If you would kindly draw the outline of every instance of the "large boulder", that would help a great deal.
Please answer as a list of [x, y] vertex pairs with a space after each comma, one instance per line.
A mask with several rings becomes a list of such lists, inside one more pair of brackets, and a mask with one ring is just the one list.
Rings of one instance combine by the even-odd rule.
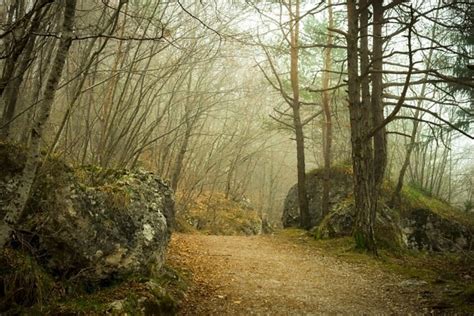
[[[378, 242], [385, 246], [397, 248], [401, 246], [409, 249], [435, 251], [444, 251], [453, 252], [465, 250], [473, 250], [474, 243], [473, 230], [468, 225], [464, 225], [453, 219], [444, 218], [431, 210], [427, 209], [411, 209], [398, 214], [396, 211], [389, 208], [383, 208], [377, 215], [375, 229]], [[355, 221], [355, 214], [353, 205], [348, 206], [343, 203], [338, 206], [320, 223], [315, 230], [315, 234], [318, 238], [325, 239], [347, 236], [351, 235], [353, 225]]]
[[[54, 275], [64, 277], [96, 282], [133, 274], [153, 275], [162, 267], [174, 216], [174, 202], [173, 193], [166, 183], [154, 174], [140, 170], [134, 171], [121, 170], [116, 171], [93, 168], [72, 169], [59, 162], [49, 163], [38, 176], [33, 189], [32, 197], [27, 206], [27, 214], [14, 236], [13, 244], [27, 244], [43, 266]], [[0, 178], [0, 208], [2, 209], [14, 194], [18, 179], [14, 172], [4, 172]]]
[[[311, 226], [317, 226], [322, 220], [322, 214], [321, 203], [323, 191], [323, 170], [319, 169], [309, 172], [306, 176], [306, 185], [309, 205], [310, 221]], [[352, 180], [350, 176], [350, 168], [346, 167], [339, 167], [337, 168], [332, 168], [330, 174], [330, 181], [331, 189], [329, 197], [329, 206], [330, 210], [334, 210], [335, 206], [342, 200], [346, 199], [352, 192]], [[297, 184], [295, 184], [289, 191], [285, 199], [282, 218], [283, 227], [300, 227], [300, 218], [298, 202], [298, 193]]]
[[[348, 199], [337, 204], [334, 208], [321, 222], [318, 226], [314, 228], [314, 235], [319, 239], [328, 239], [349, 236], [351, 236], [356, 217], [353, 199]], [[387, 248], [394, 248], [396, 249], [404, 246], [404, 236], [403, 231], [400, 225], [399, 215], [393, 210], [389, 208], [384, 208], [376, 214], [375, 230], [377, 238], [377, 242]]]
[[[419, 192], [415, 195], [403, 195], [401, 209], [392, 209], [386, 206], [385, 200], [391, 191], [388, 187], [382, 196], [380, 201], [383, 208], [377, 213], [375, 227], [378, 243], [386, 247], [397, 248], [404, 247], [409, 249], [435, 251], [450, 251], [473, 250], [474, 244], [473, 234], [474, 230], [474, 219], [454, 209], [449, 205], [432, 197], [426, 196]], [[333, 191], [330, 195], [330, 213], [321, 219], [322, 172], [313, 172], [308, 175], [310, 211], [312, 217], [313, 231], [317, 238], [325, 239], [350, 236], [355, 222], [355, 211], [351, 183], [352, 177], [349, 172], [332, 171], [331, 182]], [[299, 225], [299, 216], [297, 210], [295, 186], [290, 189], [286, 199], [282, 219], [284, 227]]]

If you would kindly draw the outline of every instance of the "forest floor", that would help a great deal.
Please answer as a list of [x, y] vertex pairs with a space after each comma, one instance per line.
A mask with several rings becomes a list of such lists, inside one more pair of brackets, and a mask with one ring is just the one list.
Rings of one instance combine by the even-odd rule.
[[326, 313], [361, 314], [402, 314], [427, 312], [419, 303], [420, 285], [404, 285], [405, 278], [396, 274], [388, 272], [373, 264], [348, 262], [332, 255], [303, 236], [297, 238], [300, 243], [282, 233], [271, 235], [245, 236], [214, 236], [183, 234], [174, 234], [168, 256], [168, 263], [191, 278], [191, 284], [182, 304], [181, 315], [301, 315]]

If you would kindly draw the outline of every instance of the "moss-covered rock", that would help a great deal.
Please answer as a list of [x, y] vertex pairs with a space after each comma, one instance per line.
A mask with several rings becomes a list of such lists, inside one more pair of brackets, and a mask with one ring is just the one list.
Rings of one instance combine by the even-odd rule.
[[403, 230], [404, 241], [408, 248], [413, 248], [422, 250], [439, 251], [450, 251], [471, 250], [474, 242], [472, 232], [469, 228], [454, 220], [444, 218], [428, 209], [413, 209], [405, 212], [401, 222], [401, 226]]
[[[33, 186], [25, 217], [20, 222], [13, 241], [18, 244], [28, 244], [31, 252], [40, 259], [41, 265], [54, 275], [67, 279], [73, 278], [82, 282], [87, 281], [93, 286], [107, 280], [125, 277], [131, 274], [153, 275], [161, 268], [174, 219], [174, 200], [173, 193], [166, 183], [152, 173], [141, 170], [105, 170], [94, 167], [72, 169], [59, 159], [52, 158], [45, 162], [39, 170]], [[0, 159], [9, 169], [0, 173], [0, 217], [4, 215], [2, 211], [14, 194], [18, 184], [21, 167], [22, 151], [11, 145], [0, 144]]]
[[[435, 198], [426, 195], [412, 187], [406, 185], [402, 193], [402, 204], [399, 209], [390, 209], [386, 205], [393, 188], [385, 182], [380, 202], [383, 207], [377, 212], [375, 227], [376, 237], [379, 245], [385, 248], [398, 249], [403, 248], [434, 251], [450, 251], [473, 250], [474, 242], [473, 234], [474, 230], [474, 220], [467, 215], [454, 209], [448, 204]], [[322, 170], [314, 171], [308, 174], [308, 189], [310, 201], [310, 213], [312, 217], [313, 231], [314, 236], [319, 239], [325, 239], [350, 236], [355, 220], [354, 203], [352, 193], [352, 175], [346, 170], [336, 169], [331, 172], [331, 194], [330, 213], [322, 219], [321, 214], [321, 203], [323, 175]], [[294, 186], [289, 192], [285, 202], [285, 208], [282, 219], [284, 226], [299, 226], [299, 217], [297, 205], [297, 197]]]
[[[341, 201], [322, 221], [319, 225], [314, 228], [313, 235], [318, 239], [327, 239], [351, 236], [353, 227], [355, 220], [354, 201], [350, 198], [345, 201]], [[386, 248], [398, 249], [403, 246], [403, 233], [399, 223], [399, 218], [395, 211], [388, 208], [384, 208], [376, 215], [375, 231], [378, 244]]]
[[325, 217], [322, 220], [319, 225], [314, 228], [314, 236], [318, 239], [326, 239], [342, 237], [351, 235], [353, 225], [355, 216], [354, 207], [352, 199], [348, 199], [345, 203], [341, 201], [341, 203], [334, 207], [330, 213]]
[[[322, 196], [323, 190], [322, 181], [324, 173], [322, 169], [317, 169], [310, 172], [306, 175], [306, 187], [309, 200], [308, 199], [311, 227], [319, 225], [322, 220]], [[347, 199], [352, 193], [352, 179], [350, 176], [352, 173], [351, 168], [343, 165], [338, 167], [333, 167], [330, 172], [330, 181], [331, 189], [329, 197], [329, 210], [336, 210], [337, 204], [342, 200]], [[300, 218], [298, 202], [298, 196], [297, 183], [289, 191], [285, 199], [282, 217], [282, 221], [283, 227], [300, 227]]]
[[[134, 315], [173, 314], [176, 309], [177, 301], [166, 288], [178, 278], [167, 270], [162, 268], [171, 228], [174, 224], [174, 200], [173, 193], [165, 182], [152, 173], [141, 170], [112, 170], [89, 166], [75, 170], [54, 156], [41, 164], [35, 179], [25, 213], [6, 248], [0, 254], [0, 314], [66, 314], [101, 315], [113, 312], [114, 302], [123, 300], [124, 313]], [[16, 192], [25, 157], [24, 149], [0, 142], [0, 216], [4, 217], [4, 209]]]
[[[187, 281], [183, 279], [175, 270], [165, 267], [160, 274], [152, 278], [140, 276], [132, 276], [127, 279], [117, 282], [105, 287], [101, 287], [87, 293], [76, 292], [52, 297], [48, 300], [40, 304], [18, 307], [17, 311], [22, 314], [31, 315], [139, 315], [172, 315], [176, 314], [180, 303], [184, 296], [185, 291], [187, 287]], [[65, 284], [59, 283], [58, 286], [64, 286]]]

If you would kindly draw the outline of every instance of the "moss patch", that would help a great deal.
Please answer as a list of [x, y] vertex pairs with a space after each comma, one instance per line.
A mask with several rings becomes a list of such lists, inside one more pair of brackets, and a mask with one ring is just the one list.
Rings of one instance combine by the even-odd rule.
[[74, 172], [79, 182], [87, 186], [94, 187], [98, 187], [103, 186], [109, 184], [109, 185], [114, 183], [118, 180], [122, 178], [126, 175], [126, 169], [108, 169], [97, 166], [91, 165], [87, 165], [75, 169]]
[[110, 286], [101, 288], [91, 293], [73, 293], [52, 299], [42, 303], [27, 307], [23, 307], [21, 311], [28, 314], [34, 314], [39, 313], [43, 314], [80, 315], [102, 315], [108, 313], [114, 314], [147, 315], [174, 315], [177, 311], [180, 302], [183, 298], [188, 283], [181, 277], [179, 273], [169, 267], [164, 267], [161, 274], [155, 278], [145, 278], [138, 276], [133, 276], [122, 282], [118, 282]]
[[[131, 315], [143, 314], [148, 315], [171, 315], [175, 314], [187, 288], [188, 282], [180, 273], [173, 269], [165, 266], [159, 275], [153, 278], [146, 278], [139, 276], [132, 276], [122, 281], [117, 281], [106, 286], [92, 288], [85, 292], [77, 281], [55, 279], [50, 273], [40, 266], [35, 258], [19, 249], [5, 248], [0, 254], [0, 313], [36, 315], [53, 314], [70, 315], [102, 315], [106, 313], [119, 314], [127, 313]], [[122, 311], [114, 311], [117, 305], [121, 305]]]
[[453, 207], [446, 202], [434, 197], [428, 195], [419, 189], [409, 185], [405, 185], [402, 190], [402, 201], [401, 212], [413, 209], [428, 209], [445, 219], [457, 221], [462, 224], [466, 225], [472, 229], [474, 229], [474, 216], [458, 210]]
[[262, 225], [261, 220], [257, 211], [240, 203], [225, 198], [224, 194], [220, 193], [204, 193], [187, 205], [184, 210], [177, 214], [177, 221], [178, 231], [183, 232], [194, 232], [198, 231], [206, 234], [223, 235], [252, 235], [260, 232]]
[[[331, 178], [336, 177], [342, 177], [347, 178], [347, 176], [351, 176], [353, 175], [352, 166], [351, 164], [337, 164], [339, 165], [335, 165], [330, 168], [330, 176]], [[316, 176], [321, 177], [324, 175], [325, 169], [323, 168], [319, 168], [311, 170], [306, 174], [309, 176]]]

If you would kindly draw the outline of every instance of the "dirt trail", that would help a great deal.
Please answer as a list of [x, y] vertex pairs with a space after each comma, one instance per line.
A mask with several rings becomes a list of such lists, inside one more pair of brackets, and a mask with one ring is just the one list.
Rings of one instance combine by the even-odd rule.
[[414, 301], [417, 295], [399, 286], [400, 280], [397, 276], [385, 273], [375, 267], [350, 264], [324, 254], [322, 250], [305, 244], [296, 244], [282, 237], [266, 236], [211, 236], [174, 234], [168, 257], [172, 265], [191, 272], [194, 285], [188, 292], [180, 314], [187, 315], [306, 315], [326, 313], [361, 314], [404, 314], [421, 312]]

